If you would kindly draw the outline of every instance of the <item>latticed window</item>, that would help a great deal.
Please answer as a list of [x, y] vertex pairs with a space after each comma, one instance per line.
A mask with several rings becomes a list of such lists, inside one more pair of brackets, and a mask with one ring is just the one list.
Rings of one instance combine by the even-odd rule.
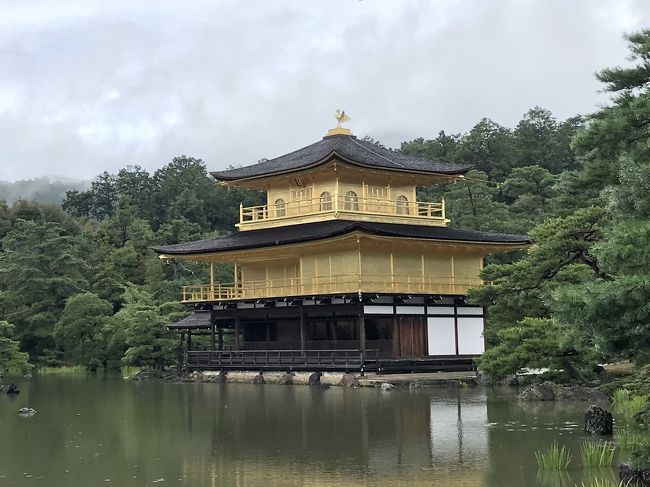
[[297, 201], [310, 200], [311, 198], [312, 193], [311, 192], [311, 188], [301, 188], [299, 189], [292, 189], [291, 192], [291, 197], [292, 201]]
[[329, 192], [325, 191], [320, 196], [320, 211], [328, 211], [332, 210], [332, 200], [331, 195]]
[[407, 196], [401, 195], [397, 197], [396, 202], [396, 214], [399, 215], [408, 215], [409, 213], [408, 202]]
[[359, 211], [358, 195], [353, 191], [349, 191], [345, 194], [344, 205], [344, 210]]
[[286, 216], [286, 207], [285, 202], [284, 200], [280, 198], [275, 201], [275, 211], [276, 217], [282, 217]]
[[369, 198], [376, 199], [388, 199], [388, 187], [381, 186], [377, 186], [369, 185], [368, 188], [368, 194]]

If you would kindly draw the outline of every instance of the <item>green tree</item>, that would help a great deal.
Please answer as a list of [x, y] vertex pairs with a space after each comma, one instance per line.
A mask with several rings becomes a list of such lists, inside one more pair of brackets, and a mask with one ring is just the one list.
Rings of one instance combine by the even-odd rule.
[[75, 294], [86, 291], [89, 286], [87, 277], [89, 270], [84, 258], [87, 248], [87, 243], [82, 235], [70, 235], [60, 224], [51, 222], [43, 223], [19, 220], [14, 227], [2, 240], [2, 250], [0, 256], [0, 309], [3, 318], [16, 325], [16, 336], [21, 342], [22, 348], [30, 353], [31, 358], [37, 359], [54, 347], [53, 326], [59, 319], [67, 298]]
[[19, 348], [19, 342], [13, 339], [13, 335], [15, 326], [6, 321], [0, 321], [0, 372], [11, 370], [16, 370], [24, 372], [32, 368], [28, 361], [29, 356], [26, 352], [21, 352]]
[[125, 305], [113, 318], [114, 327], [124, 330], [127, 349], [123, 359], [124, 364], [153, 368], [159, 370], [174, 363], [178, 355], [179, 342], [166, 330], [165, 325], [171, 322], [172, 317], [167, 313], [163, 313], [150, 294], [145, 291], [134, 286], [128, 286], [124, 297]]
[[83, 365], [92, 371], [100, 367], [106, 367], [109, 360], [107, 353], [107, 338], [105, 330], [113, 311], [111, 303], [92, 293], [80, 293], [67, 299], [62, 315], [55, 327], [55, 336], [57, 343], [64, 351], [64, 355], [75, 363]]

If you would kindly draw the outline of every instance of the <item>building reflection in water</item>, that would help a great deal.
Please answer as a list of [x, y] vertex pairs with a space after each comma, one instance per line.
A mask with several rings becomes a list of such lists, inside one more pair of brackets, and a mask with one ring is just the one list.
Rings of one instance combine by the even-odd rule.
[[[338, 485], [372, 480], [388, 485], [428, 485], [435, 479], [440, 481], [453, 477], [455, 485], [480, 485], [488, 447], [488, 407], [485, 395], [477, 389], [444, 388], [412, 392], [400, 391], [383, 393], [375, 389], [349, 390], [334, 388], [326, 391], [305, 387], [229, 385], [199, 388], [197, 392], [201, 395], [186, 412], [192, 436], [193, 451], [185, 455], [186, 478], [214, 485], [288, 485]], [[211, 404], [207, 415], [206, 404]]]

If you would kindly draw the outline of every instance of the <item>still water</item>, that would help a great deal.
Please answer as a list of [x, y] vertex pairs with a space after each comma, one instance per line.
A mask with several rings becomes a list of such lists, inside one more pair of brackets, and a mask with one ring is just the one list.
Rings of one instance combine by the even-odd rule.
[[[434, 485], [447, 486], [571, 486], [599, 478], [615, 478], [612, 471], [584, 473], [579, 464], [579, 443], [583, 438], [581, 421], [586, 405], [517, 404], [510, 390], [473, 387], [436, 387], [420, 391], [334, 388], [323, 390], [302, 386], [227, 384], [200, 384], [136, 383], [115, 378], [46, 377], [18, 380], [22, 393], [15, 398], [0, 396], [0, 486], [90, 487], [95, 486], [338, 486], [361, 485], [404, 486]], [[550, 445], [556, 439], [573, 452], [573, 466], [565, 476], [539, 475], [533, 451]], [[34, 407], [38, 413], [29, 419], [18, 416], [17, 410], [24, 406]]]

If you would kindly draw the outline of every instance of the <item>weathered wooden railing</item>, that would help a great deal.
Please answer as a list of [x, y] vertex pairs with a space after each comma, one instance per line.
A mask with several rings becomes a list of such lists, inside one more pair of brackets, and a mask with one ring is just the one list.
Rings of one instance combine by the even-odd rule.
[[253, 350], [201, 351], [193, 350], [185, 352], [185, 366], [190, 370], [223, 370], [227, 369], [278, 370], [361, 370], [366, 359], [376, 359], [380, 353], [377, 349], [363, 351], [357, 350]]

